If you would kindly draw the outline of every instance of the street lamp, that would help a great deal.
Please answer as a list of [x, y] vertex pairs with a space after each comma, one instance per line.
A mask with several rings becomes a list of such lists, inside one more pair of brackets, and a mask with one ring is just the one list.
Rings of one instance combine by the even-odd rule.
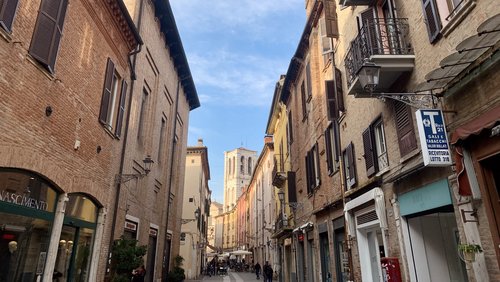
[[409, 105], [420, 109], [425, 108], [435, 108], [437, 103], [435, 95], [431, 93], [418, 93], [414, 92], [406, 93], [374, 93], [374, 90], [379, 86], [380, 78], [380, 73], [381, 67], [377, 65], [373, 62], [366, 60], [356, 74], [358, 77], [361, 86], [364, 91], [369, 93], [371, 98], [372, 97], [380, 99], [385, 100], [386, 98], [402, 102]]
[[362, 65], [357, 74], [362, 88], [366, 91], [373, 92], [373, 90], [377, 87], [379, 83], [380, 73], [380, 69], [381, 67], [376, 65], [375, 63], [367, 61]]
[[151, 167], [154, 162], [151, 157], [150, 155], [147, 155], [143, 161], [144, 164], [143, 169], [144, 173], [126, 174], [117, 174], [114, 180], [118, 183], [124, 183], [129, 181], [133, 179], [136, 179], [141, 178], [147, 175], [151, 172]]

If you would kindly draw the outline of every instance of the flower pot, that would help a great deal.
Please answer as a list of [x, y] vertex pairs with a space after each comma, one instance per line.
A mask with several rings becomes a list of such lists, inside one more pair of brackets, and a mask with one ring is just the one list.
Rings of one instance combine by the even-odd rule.
[[469, 262], [474, 262], [475, 260], [475, 253], [473, 252], [463, 252], [464, 260], [465, 260]]

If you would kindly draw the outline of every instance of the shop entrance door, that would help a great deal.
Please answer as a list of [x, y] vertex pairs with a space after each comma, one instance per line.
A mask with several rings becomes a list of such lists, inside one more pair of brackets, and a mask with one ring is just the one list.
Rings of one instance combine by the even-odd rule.
[[84, 228], [80, 228], [75, 226], [64, 225], [62, 229], [61, 234], [56, 262], [54, 270], [54, 278], [58, 278], [58, 281], [87, 281], [89, 264], [88, 262], [91, 246], [92, 234], [93, 232]]
[[483, 169], [484, 176], [486, 189], [490, 203], [490, 207], [489, 216], [493, 219], [490, 222], [490, 226], [498, 262], [500, 266], [500, 167], [500, 154], [496, 155], [480, 162]]

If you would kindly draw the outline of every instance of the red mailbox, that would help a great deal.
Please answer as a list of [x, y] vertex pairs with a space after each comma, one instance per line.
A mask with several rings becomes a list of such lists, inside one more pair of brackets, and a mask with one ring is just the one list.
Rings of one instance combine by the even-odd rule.
[[399, 262], [398, 258], [392, 257], [383, 257], [385, 258], [381, 258], [382, 271], [383, 279], [384, 282], [400, 282], [402, 281]]

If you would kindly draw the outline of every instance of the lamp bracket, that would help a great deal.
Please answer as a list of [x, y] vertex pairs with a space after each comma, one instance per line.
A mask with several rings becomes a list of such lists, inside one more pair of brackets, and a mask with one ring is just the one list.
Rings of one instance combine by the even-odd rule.
[[374, 93], [370, 93], [372, 97], [380, 99], [384, 101], [386, 99], [390, 99], [398, 101], [419, 109], [432, 109], [436, 108], [438, 98], [434, 95], [430, 93]]
[[138, 173], [136, 174], [117, 174], [115, 177], [115, 183], [123, 184], [133, 179], [138, 179], [142, 178], [147, 175], [145, 174]]

